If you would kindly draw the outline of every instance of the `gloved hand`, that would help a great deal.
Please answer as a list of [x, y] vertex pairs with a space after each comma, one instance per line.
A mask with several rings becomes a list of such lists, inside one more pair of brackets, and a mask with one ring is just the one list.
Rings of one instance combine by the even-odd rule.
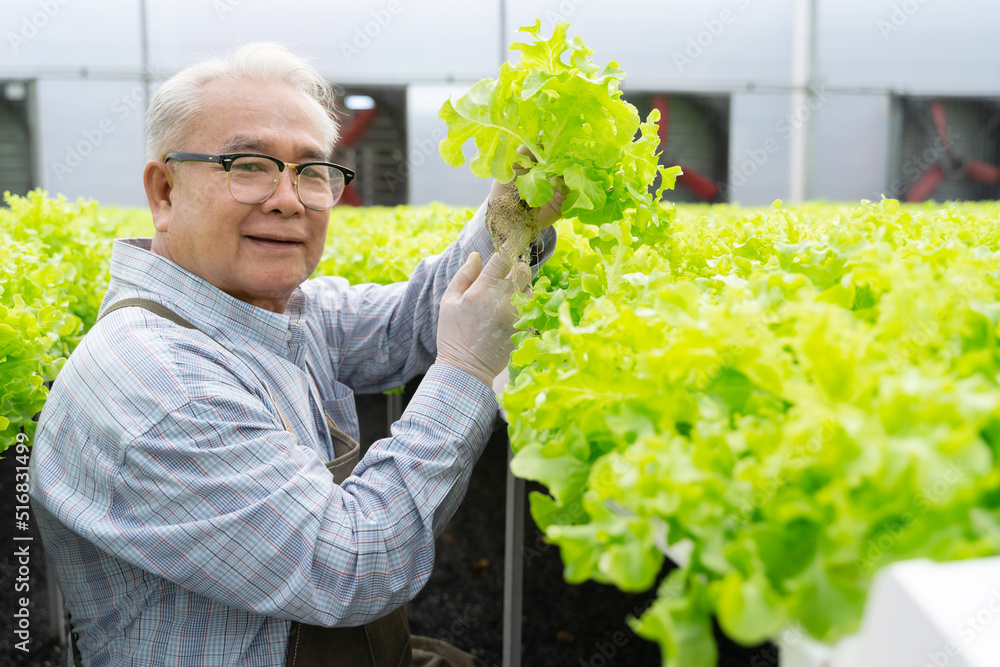
[[466, 262], [453, 278], [441, 300], [437, 336], [437, 362], [449, 365], [464, 371], [490, 386], [497, 375], [507, 366], [513, 347], [511, 336], [515, 333], [514, 324], [518, 318], [517, 309], [511, 304], [511, 297], [517, 291], [527, 291], [530, 273], [524, 264], [511, 270], [499, 254], [495, 254], [481, 271], [481, 258], [478, 253], [472, 253]]

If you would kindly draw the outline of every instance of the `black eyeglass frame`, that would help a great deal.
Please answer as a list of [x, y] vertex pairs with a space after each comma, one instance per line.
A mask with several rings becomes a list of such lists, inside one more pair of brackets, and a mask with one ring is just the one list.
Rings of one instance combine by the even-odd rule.
[[[256, 202], [242, 202], [240, 203], [257, 204], [267, 200], [276, 190], [282, 174], [286, 166], [294, 168], [296, 172], [295, 186], [298, 197], [298, 177], [302, 168], [317, 165], [332, 167], [340, 171], [344, 178], [344, 190], [355, 177], [355, 172], [347, 167], [330, 162], [316, 161], [301, 163], [286, 163], [270, 155], [254, 153], [232, 153], [215, 155], [183, 152], [170, 152], [165, 155], [164, 161], [173, 160], [179, 162], [206, 162], [221, 165], [227, 174], [227, 179], [233, 163], [238, 158], [247, 157], [264, 158], [272, 161], [277, 165], [279, 172], [279, 180], [275, 182], [274, 189], [264, 198]], [[343, 194], [342, 191], [331, 207], [339, 201]]]

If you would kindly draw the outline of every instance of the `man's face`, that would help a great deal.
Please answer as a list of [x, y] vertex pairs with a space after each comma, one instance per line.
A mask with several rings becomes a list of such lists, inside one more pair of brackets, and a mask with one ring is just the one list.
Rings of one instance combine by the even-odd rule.
[[[152, 249], [231, 295], [250, 304], [282, 313], [293, 290], [311, 275], [321, 259], [330, 211], [304, 208], [294, 189], [295, 170], [285, 167], [275, 192], [261, 204], [243, 204], [232, 197], [227, 186], [226, 172], [218, 165], [201, 162], [169, 162], [163, 167], [166, 180], [170, 182], [168, 206], [152, 206], [157, 233]], [[266, 153], [289, 164], [328, 159], [319, 107], [306, 96], [282, 82], [227, 81], [217, 80], [202, 87], [202, 110], [180, 146], [169, 147], [170, 151], [216, 154], [238, 152]]]

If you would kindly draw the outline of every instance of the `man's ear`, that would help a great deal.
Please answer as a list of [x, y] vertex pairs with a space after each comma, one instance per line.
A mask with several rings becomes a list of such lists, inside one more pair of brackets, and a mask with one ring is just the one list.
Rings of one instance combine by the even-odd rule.
[[143, 182], [150, 210], [152, 215], [154, 227], [157, 232], [166, 232], [172, 205], [171, 198], [175, 175], [172, 169], [163, 161], [155, 160], [147, 162], [143, 174]]

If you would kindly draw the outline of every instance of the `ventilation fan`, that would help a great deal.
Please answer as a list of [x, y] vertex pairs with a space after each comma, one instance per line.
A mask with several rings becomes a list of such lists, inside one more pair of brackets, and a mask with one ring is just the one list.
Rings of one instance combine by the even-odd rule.
[[396, 88], [352, 87], [345, 89], [338, 88], [339, 106], [342, 107], [341, 129], [334, 160], [354, 169], [358, 175], [344, 192], [340, 204], [353, 206], [372, 205], [392, 206], [406, 203], [408, 196], [406, 150], [406, 89]]
[[660, 93], [626, 94], [628, 101], [636, 106], [642, 118], [646, 118], [652, 108], [659, 109], [658, 133], [660, 140], [661, 166], [680, 165], [684, 173], [677, 180], [676, 189], [664, 195], [672, 201], [711, 202], [724, 198], [718, 184], [725, 181], [728, 170], [728, 147], [729, 99], [725, 96], [668, 94]]
[[28, 84], [20, 81], [0, 81], [0, 206], [3, 206], [2, 193], [9, 190], [12, 194], [25, 195], [33, 186], [34, 165], [31, 144], [32, 135], [27, 104]]
[[939, 200], [969, 200], [992, 199], [1000, 195], [1000, 168], [998, 164], [1000, 105], [991, 100], [962, 98], [940, 99], [903, 99], [903, 126], [900, 168], [901, 182], [906, 186], [905, 201], [918, 202], [933, 198]]

